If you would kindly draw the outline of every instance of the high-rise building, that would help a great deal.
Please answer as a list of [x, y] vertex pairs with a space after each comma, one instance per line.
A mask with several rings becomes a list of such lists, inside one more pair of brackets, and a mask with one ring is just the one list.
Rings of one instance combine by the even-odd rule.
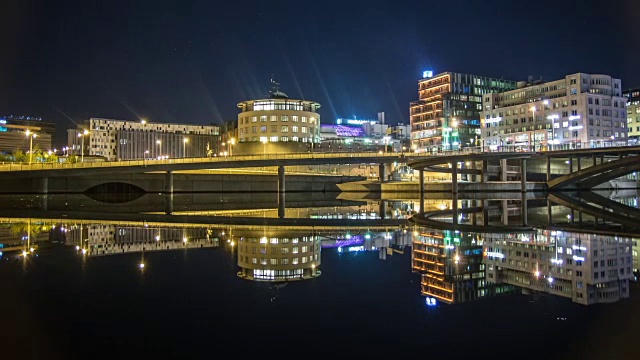
[[122, 160], [197, 157], [203, 157], [212, 156], [218, 153], [217, 148], [219, 141], [219, 127], [214, 125], [193, 125], [170, 123], [154, 123], [143, 120], [139, 121], [120, 120], [97, 118], [91, 118], [77, 128], [68, 130], [68, 142], [69, 154], [74, 154], [78, 156], [97, 156], [102, 157], [109, 161]]
[[623, 95], [626, 99], [627, 126], [628, 130], [628, 139], [629, 145], [637, 145], [640, 139], [640, 88], [623, 91]]
[[[236, 105], [240, 110], [238, 117], [238, 131], [239, 143], [264, 143], [264, 152], [279, 151], [285, 151], [285, 148], [297, 148], [299, 144], [308, 144], [309, 150], [320, 141], [320, 116], [317, 111], [321, 104], [313, 101], [290, 99], [285, 93], [279, 90], [279, 84], [272, 80], [273, 90], [269, 93], [269, 98], [243, 101]], [[287, 147], [288, 142], [296, 146]], [[273, 144], [267, 150], [267, 144]], [[277, 145], [282, 142], [282, 146]], [[247, 148], [251, 146], [241, 146]]]
[[482, 96], [489, 93], [515, 89], [516, 81], [450, 72], [444, 72], [431, 77], [431, 72], [425, 72], [425, 78], [418, 81], [418, 101], [414, 101], [410, 105], [411, 147], [420, 152], [425, 151], [429, 152], [479, 146], [480, 132], [480, 121], [482, 110]]
[[544, 82], [520, 81], [516, 90], [504, 91], [484, 95], [483, 100], [482, 139], [485, 146], [496, 148], [502, 146], [547, 148], [551, 145], [557, 149], [581, 147], [614, 146], [625, 146], [627, 142], [626, 112], [625, 108], [626, 100], [622, 95], [621, 81], [606, 75], [575, 73], [556, 81]]

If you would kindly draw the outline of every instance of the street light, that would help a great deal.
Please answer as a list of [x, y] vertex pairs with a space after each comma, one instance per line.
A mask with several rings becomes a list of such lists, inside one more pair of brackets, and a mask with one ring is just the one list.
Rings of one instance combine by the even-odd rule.
[[231, 138], [230, 140], [229, 149], [229, 156], [232, 156], [232, 148], [235, 144], [235, 138]]
[[[533, 138], [531, 138], [531, 132], [529, 132], [529, 145], [533, 145], [533, 151], [535, 151], [535, 132], [534, 130], [533, 136]], [[532, 106], [530, 110], [532, 111], [533, 115], [533, 123], [535, 124], [536, 119], [536, 117], [535, 119], [536, 106]], [[535, 125], [534, 126], [533, 124], [534, 128], [535, 130]]]
[[158, 145], [158, 149], [157, 158], [160, 159], [161, 157], [161, 142], [160, 140], [156, 140], [156, 144]]
[[554, 144], [556, 143], [555, 136], [555, 120], [558, 119], [559, 119], [559, 115], [555, 114], [547, 117], [547, 119], [552, 120], [552, 141], [547, 141], [548, 145], [549, 143]]
[[32, 152], [33, 138], [37, 137], [37, 135], [29, 130], [26, 131], [26, 137], [27, 135], [30, 139], [30, 143], [29, 160], [29, 165], [31, 165], [32, 161]]
[[85, 129], [83, 133], [78, 134], [78, 137], [81, 137], [81, 162], [85, 161], [84, 160], [84, 137], [89, 134], [88, 130]]
[[188, 141], [188, 139], [187, 138], [183, 138], [183, 158], [186, 158], [186, 144]]

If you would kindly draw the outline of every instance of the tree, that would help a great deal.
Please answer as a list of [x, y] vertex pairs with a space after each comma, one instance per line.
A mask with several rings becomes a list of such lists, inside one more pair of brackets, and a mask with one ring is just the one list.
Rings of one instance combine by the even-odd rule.
[[12, 154], [14, 162], [28, 162], [28, 156], [23, 151], [19, 149], [14, 149], [16, 150], [13, 150]]
[[68, 163], [77, 163], [78, 161], [78, 157], [74, 154], [70, 154], [72, 155], [68, 155], [66, 161]]

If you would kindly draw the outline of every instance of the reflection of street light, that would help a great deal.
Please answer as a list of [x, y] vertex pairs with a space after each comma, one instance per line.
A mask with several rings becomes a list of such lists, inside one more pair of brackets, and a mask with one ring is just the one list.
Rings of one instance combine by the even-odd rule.
[[37, 135], [29, 130], [26, 131], [26, 137], [27, 135], [30, 139], [29, 161], [30, 166], [32, 162], [32, 148], [33, 138], [37, 137]]
[[230, 141], [229, 148], [229, 156], [232, 156], [232, 148], [234, 144], [235, 146], [235, 138], [232, 138], [228, 141]]
[[186, 144], [188, 141], [188, 139], [187, 138], [183, 138], [183, 158], [186, 158]]
[[158, 145], [158, 150], [157, 157], [160, 158], [161, 154], [161, 142], [160, 140], [156, 140], [156, 144]]
[[268, 141], [266, 137], [260, 140], [263, 144], [263, 156], [267, 155], [266, 154], [266, 145]]
[[415, 153], [417, 149], [417, 144], [413, 144], [412, 147], [413, 152]]

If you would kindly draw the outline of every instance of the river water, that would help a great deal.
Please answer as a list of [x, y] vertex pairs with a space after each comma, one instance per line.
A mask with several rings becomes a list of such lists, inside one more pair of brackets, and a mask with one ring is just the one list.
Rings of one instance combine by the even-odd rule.
[[[96, 198], [72, 194], [4, 196], [0, 198], [0, 310], [0, 358], [12, 359], [131, 358], [211, 358], [221, 356], [272, 356], [292, 358], [326, 355], [347, 356], [438, 355], [467, 358], [638, 359], [640, 348], [634, 341], [640, 333], [640, 302], [635, 220], [638, 198], [634, 192], [594, 194], [630, 209], [611, 215], [596, 216], [585, 207], [576, 209], [550, 202], [546, 194], [480, 194], [458, 197], [454, 205], [450, 194], [426, 194], [424, 204], [413, 198], [381, 198], [379, 194], [287, 193], [284, 212], [281, 198], [271, 193], [198, 194], [146, 195], [135, 198], [118, 195]], [[577, 195], [594, 205], [598, 198]], [[172, 214], [166, 214], [167, 201], [171, 201]]]

